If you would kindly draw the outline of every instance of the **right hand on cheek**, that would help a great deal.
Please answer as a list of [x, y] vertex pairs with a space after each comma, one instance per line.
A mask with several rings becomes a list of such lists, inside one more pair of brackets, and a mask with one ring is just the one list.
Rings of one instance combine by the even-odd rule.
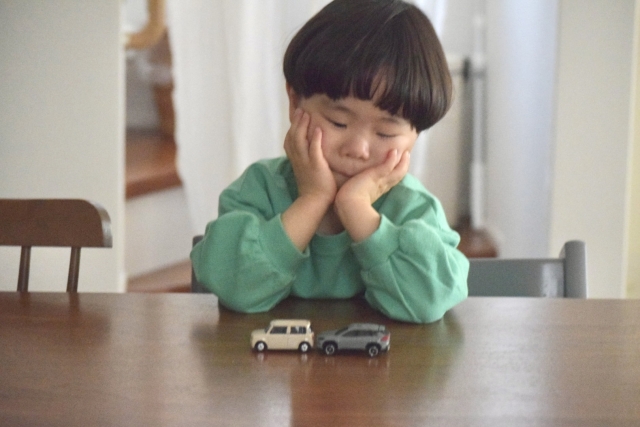
[[308, 136], [311, 119], [309, 114], [299, 109], [295, 112], [290, 128], [285, 137], [284, 149], [292, 165], [298, 188], [299, 197], [308, 197], [318, 200], [323, 200], [328, 206], [333, 203], [337, 192], [337, 186], [328, 164], [323, 154], [321, 145], [322, 139], [322, 132], [319, 127], [314, 129], [309, 140]]
[[309, 129], [311, 120], [310, 115], [299, 110], [294, 115], [291, 126], [285, 138], [284, 148], [291, 163], [298, 187], [298, 197], [282, 214], [281, 218], [284, 229], [292, 242], [300, 251], [304, 251], [315, 234], [333, 202], [337, 192], [337, 185], [322, 151], [322, 133], [320, 129], [315, 129], [309, 137]]

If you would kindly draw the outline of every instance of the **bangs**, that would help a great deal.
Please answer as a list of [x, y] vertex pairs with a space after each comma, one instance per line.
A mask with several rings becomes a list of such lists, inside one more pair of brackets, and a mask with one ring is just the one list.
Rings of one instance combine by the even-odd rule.
[[[415, 7], [400, 1], [334, 1], [317, 15], [294, 37], [285, 55], [284, 66], [285, 78], [295, 92], [304, 97], [309, 97], [315, 94], [325, 94], [334, 100], [351, 96], [363, 100], [372, 100], [378, 108], [406, 119], [416, 130], [421, 131], [430, 127], [443, 117], [450, 105], [451, 91], [451, 81], [442, 48], [428, 19]], [[333, 13], [322, 13], [332, 5], [343, 6], [334, 8]]]

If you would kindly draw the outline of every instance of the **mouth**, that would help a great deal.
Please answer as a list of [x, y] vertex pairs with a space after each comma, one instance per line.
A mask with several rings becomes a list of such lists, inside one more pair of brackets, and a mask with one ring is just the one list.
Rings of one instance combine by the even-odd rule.
[[345, 167], [344, 169], [341, 167], [336, 168], [334, 167], [330, 167], [333, 173], [337, 175], [339, 175], [346, 178], [350, 178], [356, 175], [360, 172], [359, 168], [355, 167]]
[[350, 174], [337, 170], [332, 170], [332, 172], [337, 182], [345, 182], [354, 176], [354, 174]]

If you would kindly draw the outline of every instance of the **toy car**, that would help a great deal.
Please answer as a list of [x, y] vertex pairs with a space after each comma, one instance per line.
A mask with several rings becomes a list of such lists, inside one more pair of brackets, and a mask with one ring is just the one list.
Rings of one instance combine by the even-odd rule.
[[279, 350], [296, 349], [304, 353], [313, 347], [314, 343], [314, 334], [309, 320], [295, 319], [289, 320], [272, 320], [267, 328], [254, 330], [251, 334], [251, 347], [260, 352], [267, 350]]
[[318, 334], [315, 345], [327, 355], [333, 355], [338, 350], [363, 350], [367, 352], [370, 357], [375, 357], [382, 351], [387, 351], [390, 347], [390, 334], [383, 325], [368, 323], [355, 323], [341, 329], [323, 332]]

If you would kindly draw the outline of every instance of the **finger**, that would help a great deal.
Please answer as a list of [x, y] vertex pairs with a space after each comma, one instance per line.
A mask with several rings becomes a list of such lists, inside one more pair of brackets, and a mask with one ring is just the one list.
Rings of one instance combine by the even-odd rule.
[[405, 151], [401, 155], [397, 164], [394, 169], [394, 172], [397, 171], [401, 172], [403, 175], [407, 173], [410, 165], [410, 153], [409, 151]]
[[315, 128], [311, 137], [311, 140], [309, 148], [309, 153], [311, 160], [317, 163], [322, 163], [324, 160], [324, 156], [322, 150], [322, 131], [319, 127]]
[[408, 172], [410, 163], [410, 154], [407, 150], [399, 156], [398, 161], [393, 169], [388, 176], [391, 186], [393, 186], [400, 182]]
[[291, 126], [285, 138], [285, 151], [290, 159], [294, 156], [301, 158], [306, 161], [308, 158], [309, 145], [306, 136], [310, 120], [309, 114], [298, 108], [294, 113], [294, 115]]
[[382, 183], [384, 183], [383, 188], [386, 187], [390, 188], [399, 182], [406, 174], [408, 170], [409, 160], [409, 153], [405, 151], [401, 155], [397, 149], [392, 149], [388, 154], [384, 162], [375, 169], [377, 175], [377, 179]]
[[295, 140], [297, 145], [308, 149], [308, 145], [307, 135], [310, 122], [310, 114], [301, 111], [300, 117], [296, 124], [296, 126], [294, 129], [295, 136]]
[[388, 152], [385, 159], [376, 169], [377, 172], [380, 178], [388, 175], [393, 172], [400, 160], [400, 157], [397, 149], [393, 149]]
[[290, 147], [295, 141], [296, 130], [299, 126], [299, 123], [303, 113], [301, 109], [297, 108], [294, 112], [292, 118], [290, 127], [287, 132], [285, 136], [284, 146], [286, 150], [292, 148]]

